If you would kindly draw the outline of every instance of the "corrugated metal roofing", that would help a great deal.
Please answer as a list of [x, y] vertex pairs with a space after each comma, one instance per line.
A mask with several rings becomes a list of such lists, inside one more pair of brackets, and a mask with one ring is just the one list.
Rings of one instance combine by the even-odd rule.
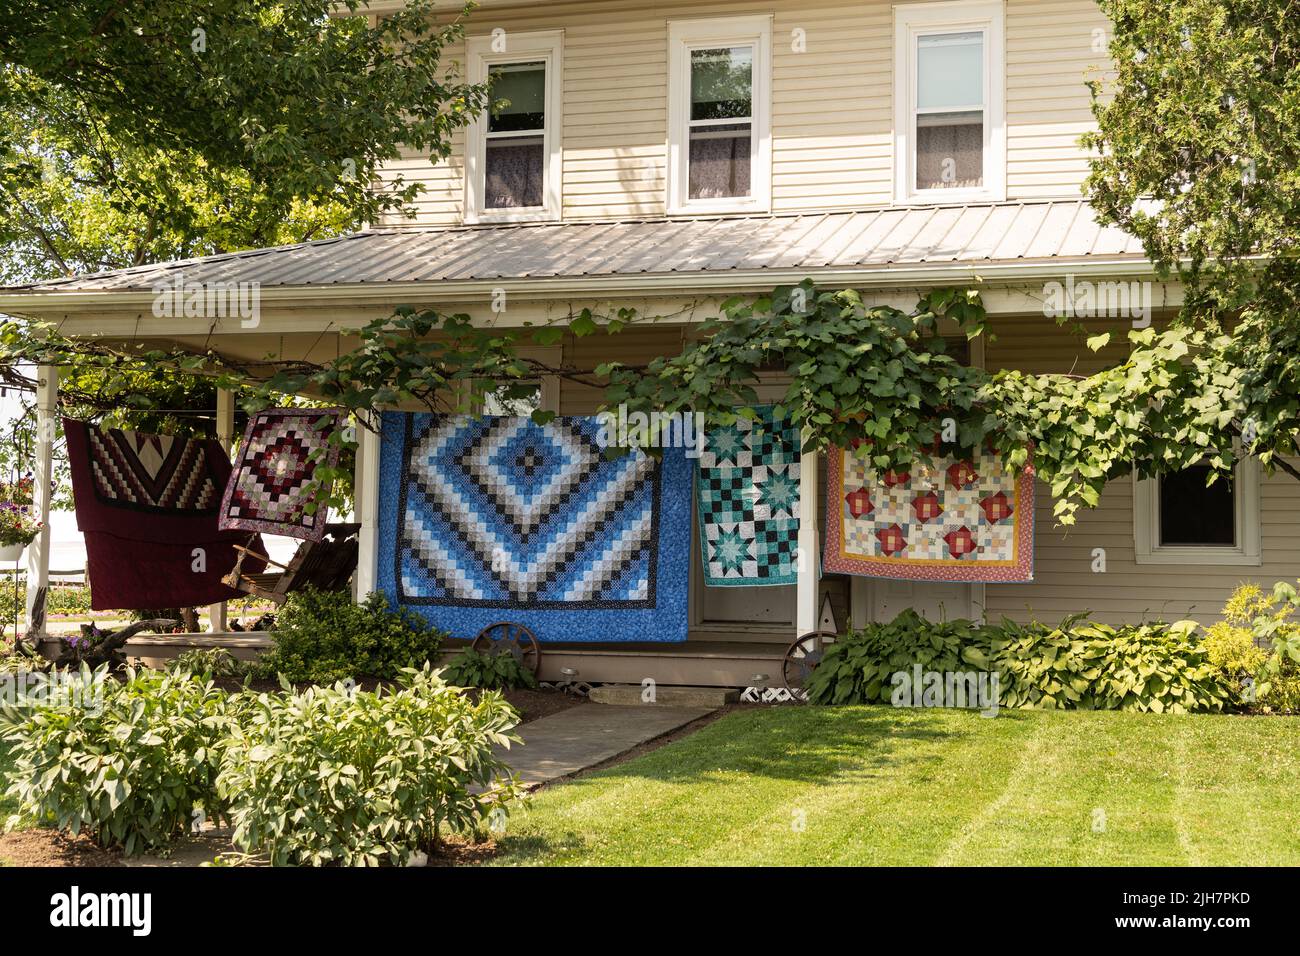
[[1140, 242], [1116, 228], [1100, 226], [1083, 200], [1049, 201], [883, 208], [869, 210], [761, 216], [593, 222], [537, 223], [369, 231], [334, 239], [132, 268], [17, 287], [8, 291], [80, 292], [148, 290], [182, 271], [190, 282], [257, 281], [264, 287], [345, 284], [527, 279], [531, 278], [660, 275], [772, 270], [828, 269], [879, 272], [902, 266], [1080, 260], [1092, 257], [1143, 260]]

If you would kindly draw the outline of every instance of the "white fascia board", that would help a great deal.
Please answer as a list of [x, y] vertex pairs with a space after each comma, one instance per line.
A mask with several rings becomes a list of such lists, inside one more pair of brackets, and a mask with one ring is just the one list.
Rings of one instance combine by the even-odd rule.
[[[611, 294], [646, 295], [706, 291], [733, 292], [762, 291], [810, 278], [820, 286], [862, 289], [896, 288], [902, 285], [933, 287], [955, 284], [977, 284], [984, 287], [1081, 275], [1151, 279], [1155, 272], [1146, 260], [1130, 257], [1102, 260], [1084, 259], [1002, 263], [958, 263], [864, 269], [840, 268], [749, 270], [691, 273], [548, 277], [417, 282], [389, 282], [261, 287], [262, 306], [280, 304], [285, 306], [318, 304], [359, 305], [369, 302], [414, 301], [459, 301], [489, 297], [495, 290], [536, 299], [604, 296]], [[151, 309], [156, 293], [140, 291], [52, 291], [0, 293], [0, 312], [26, 314], [117, 309]]]

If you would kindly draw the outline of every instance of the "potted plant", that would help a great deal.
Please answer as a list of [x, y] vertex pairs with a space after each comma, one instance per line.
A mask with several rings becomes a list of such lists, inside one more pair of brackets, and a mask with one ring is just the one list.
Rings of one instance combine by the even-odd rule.
[[43, 525], [31, 512], [33, 483], [31, 477], [24, 477], [4, 488], [5, 493], [0, 501], [0, 562], [16, 561], [20, 559], [26, 546], [38, 535]]

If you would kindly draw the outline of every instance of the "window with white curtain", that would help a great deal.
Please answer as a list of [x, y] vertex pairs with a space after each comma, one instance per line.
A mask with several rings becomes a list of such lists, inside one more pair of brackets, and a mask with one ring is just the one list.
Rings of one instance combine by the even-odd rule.
[[561, 164], [560, 100], [562, 37], [560, 30], [531, 33], [509, 33], [492, 37], [474, 37], [467, 40], [471, 83], [489, 83], [491, 106], [469, 126], [466, 156], [466, 222], [559, 219]]
[[901, 202], [924, 200], [1001, 199], [1005, 197], [1004, 43], [1002, 3], [983, 0], [958, 0], [954, 2], [896, 5], [895, 135], [896, 199]]
[[770, 206], [770, 16], [674, 21], [669, 22], [669, 211], [674, 213], [736, 211], [766, 211]]

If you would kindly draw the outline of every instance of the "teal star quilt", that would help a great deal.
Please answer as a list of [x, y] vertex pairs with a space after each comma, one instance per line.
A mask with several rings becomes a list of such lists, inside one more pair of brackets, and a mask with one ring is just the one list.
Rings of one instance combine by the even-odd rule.
[[771, 406], [756, 407], [756, 420], [738, 418], [731, 426], [717, 426], [707, 431], [704, 447], [698, 460], [695, 486], [705, 584], [709, 586], [770, 586], [795, 584], [797, 575], [797, 550], [799, 523], [799, 444], [797, 435], [788, 418], [777, 422]]

